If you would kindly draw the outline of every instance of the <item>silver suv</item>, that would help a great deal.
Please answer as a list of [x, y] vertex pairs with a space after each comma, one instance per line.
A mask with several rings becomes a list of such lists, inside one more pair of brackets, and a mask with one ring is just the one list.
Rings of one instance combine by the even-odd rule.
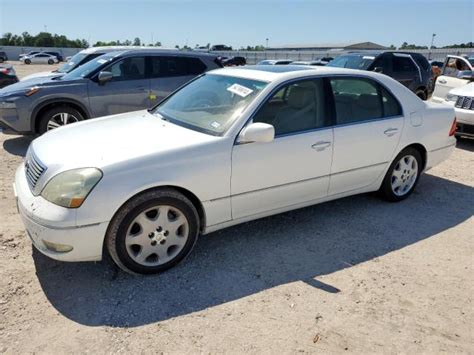
[[68, 73], [63, 76], [31, 79], [14, 84], [0, 90], [0, 128], [6, 133], [29, 134], [40, 134], [63, 125], [97, 117], [150, 108], [154, 106], [179, 87], [204, 72], [222, 66], [216, 56], [203, 53], [162, 50], [145, 50], [141, 49], [109, 53], [96, 58]]

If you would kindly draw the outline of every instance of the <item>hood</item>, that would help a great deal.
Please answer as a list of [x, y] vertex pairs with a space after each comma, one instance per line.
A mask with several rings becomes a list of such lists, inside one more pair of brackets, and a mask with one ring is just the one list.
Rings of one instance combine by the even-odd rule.
[[471, 83], [452, 89], [449, 93], [454, 95], [461, 96], [467, 96], [474, 97], [474, 82], [471, 82]]
[[55, 129], [34, 140], [31, 146], [37, 158], [49, 168], [56, 168], [64, 170], [82, 167], [94, 167], [101, 168], [123, 162], [130, 162], [134, 159], [181, 151], [197, 145], [205, 144], [219, 139], [219, 137], [212, 136], [179, 126], [175, 124], [162, 120], [161, 116], [151, 114], [147, 111], [137, 111], [90, 120]]
[[57, 80], [57, 78], [62, 76], [62, 74], [59, 75], [33, 78], [27, 80], [23, 80], [19, 82], [9, 85], [4, 88], [0, 90], [0, 95], [6, 95], [15, 94], [19, 92], [22, 93], [31, 88], [36, 86], [44, 88], [56, 86], [61, 86], [65, 85], [78, 83], [88, 79], [63, 80]]
[[55, 72], [51, 71], [47, 71], [49, 72], [40, 72], [28, 75], [20, 79], [20, 81], [24, 81], [38, 78], [51, 77], [56, 77], [64, 75], [64, 73]]

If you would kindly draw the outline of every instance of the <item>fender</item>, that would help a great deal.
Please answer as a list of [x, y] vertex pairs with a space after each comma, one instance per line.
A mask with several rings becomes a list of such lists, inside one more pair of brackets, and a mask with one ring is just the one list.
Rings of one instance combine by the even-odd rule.
[[89, 111], [85, 105], [76, 100], [69, 98], [51, 98], [53, 99], [48, 99], [42, 102], [35, 107], [32, 113], [31, 118], [32, 116], [31, 123], [31, 132], [35, 132], [35, 130], [37, 119], [38, 113], [46, 106], [53, 103], [68, 103], [73, 104], [81, 108], [81, 109], [85, 114], [85, 119], [87, 119], [91, 118], [90, 112]]

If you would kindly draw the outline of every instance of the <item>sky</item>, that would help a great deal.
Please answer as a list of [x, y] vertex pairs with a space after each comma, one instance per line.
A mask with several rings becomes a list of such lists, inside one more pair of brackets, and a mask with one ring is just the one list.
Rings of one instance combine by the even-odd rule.
[[474, 0], [328, 0], [247, 0], [195, 1], [179, 0], [172, 1], [130, 0], [0, 0], [0, 33], [11, 32], [18, 35], [27, 30], [31, 35], [46, 30], [52, 33], [63, 34], [72, 39], [85, 39], [89, 42], [133, 39], [137, 36], [146, 43], [159, 41], [166, 47], [189, 45], [224, 44], [237, 48], [249, 45], [265, 45], [267, 37], [269, 47], [290, 44], [315, 44], [333, 42], [348, 42], [369, 41], [388, 46], [392, 44], [398, 47], [404, 42], [430, 46], [432, 33], [436, 33], [434, 46], [474, 41]]

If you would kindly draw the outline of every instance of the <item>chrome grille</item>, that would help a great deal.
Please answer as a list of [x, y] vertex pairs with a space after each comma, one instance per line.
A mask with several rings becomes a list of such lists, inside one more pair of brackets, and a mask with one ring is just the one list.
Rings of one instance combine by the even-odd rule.
[[474, 99], [473, 97], [465, 96], [458, 96], [457, 101], [456, 99], [455, 107], [464, 109], [473, 110], [474, 110]]
[[35, 188], [38, 181], [43, 174], [47, 169], [39, 160], [30, 149], [27, 154], [25, 161], [25, 172], [29, 187], [33, 191]]

